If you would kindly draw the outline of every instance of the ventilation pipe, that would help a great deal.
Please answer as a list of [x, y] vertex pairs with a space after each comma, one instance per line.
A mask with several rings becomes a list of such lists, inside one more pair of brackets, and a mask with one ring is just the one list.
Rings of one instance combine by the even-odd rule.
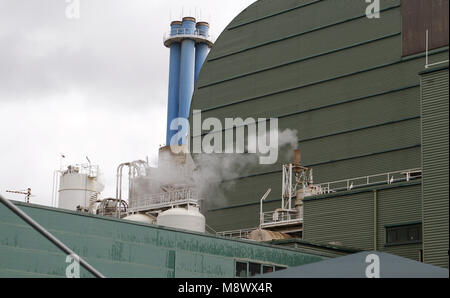
[[[196, 48], [195, 72], [195, 83], [196, 85], [200, 72], [200, 71], [206, 59], [209, 52], [209, 44], [205, 41], [206, 42], [201, 42], [197, 43]], [[203, 37], [208, 38], [209, 34], [209, 23], [205, 22], [198, 22], [196, 26], [198, 34]]]
[[[167, 118], [167, 125], [166, 144], [171, 145], [171, 138], [175, 135], [176, 131], [172, 131], [170, 128], [171, 124], [174, 119], [178, 118], [179, 106], [179, 92], [180, 68], [181, 50], [181, 46], [180, 42], [174, 42], [170, 44], [170, 59], [169, 82], [168, 107]], [[179, 35], [182, 22], [178, 21], [171, 22], [171, 29], [170, 36], [174, 36]]]
[[173, 120], [179, 118], [187, 120], [190, 113], [191, 103], [195, 84], [199, 75], [200, 71], [213, 44], [209, 35], [209, 24], [205, 22], [196, 23], [196, 19], [192, 17], [184, 17], [182, 21], [175, 21], [171, 23], [171, 31], [164, 41], [165, 46], [170, 48], [170, 64], [169, 91], [167, 119], [167, 124], [166, 145], [170, 146], [183, 145], [187, 145], [187, 135], [181, 137], [180, 141], [171, 140], [179, 131], [179, 127], [174, 130], [170, 130]]

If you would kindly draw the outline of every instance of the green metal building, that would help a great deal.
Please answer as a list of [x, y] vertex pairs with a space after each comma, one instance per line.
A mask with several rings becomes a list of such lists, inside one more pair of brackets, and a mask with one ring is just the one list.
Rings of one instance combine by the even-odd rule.
[[[298, 146], [302, 153], [304, 166], [313, 167], [315, 184], [406, 170], [423, 168], [424, 179], [419, 175], [401, 183], [386, 183], [313, 198], [304, 202], [304, 240], [325, 243], [334, 242], [346, 246], [367, 250], [377, 249], [414, 259], [448, 267], [448, 177], [433, 162], [448, 164], [448, 143], [435, 141], [434, 134], [444, 134], [443, 128], [448, 122], [448, 101], [444, 100], [445, 90], [445, 78], [440, 79], [439, 86], [429, 86], [435, 92], [422, 88], [419, 73], [424, 70], [426, 59], [426, 30], [430, 30], [429, 61], [437, 62], [448, 60], [448, 1], [398, 0], [381, 2], [380, 18], [368, 18], [366, 14], [367, 2], [355, 0], [259, 0], [235, 18], [220, 36], [205, 62], [196, 87], [191, 110], [202, 110], [202, 118], [215, 117], [225, 123], [225, 118], [279, 118], [279, 130], [294, 129], [298, 131]], [[240, 176], [222, 183], [221, 188], [226, 200], [208, 201], [204, 203], [204, 211], [209, 225], [220, 231], [256, 227], [259, 223], [259, 199], [269, 187], [273, 189], [265, 207], [267, 211], [279, 208], [281, 199], [281, 166], [292, 161], [292, 153], [287, 150], [282, 150], [277, 164], [266, 166], [255, 164], [246, 168]], [[434, 112], [433, 92], [439, 97], [437, 104], [447, 106], [447, 115], [443, 107], [440, 118], [425, 115]], [[191, 133], [191, 143], [209, 132], [204, 130], [202, 136]], [[421, 95], [424, 91], [428, 95], [423, 97], [424, 120], [421, 115]], [[421, 127], [426, 131], [427, 125], [435, 128], [422, 136]], [[439, 191], [429, 190], [436, 183], [440, 185]], [[440, 203], [434, 203], [433, 196], [440, 196]], [[433, 73], [423, 75], [422, 83]], [[441, 235], [446, 228], [447, 236]]]
[[[425, 26], [431, 28], [429, 63], [448, 60], [448, 1], [444, 0], [381, 0], [380, 19], [366, 17], [367, 2], [358, 0], [259, 0], [235, 18], [218, 39], [202, 69], [193, 98], [191, 110], [202, 110], [202, 118], [278, 118], [280, 130], [293, 129], [298, 131], [298, 146], [303, 152], [303, 164], [314, 169], [315, 182], [320, 183], [420, 168], [420, 173], [400, 182], [384, 181], [343, 191], [308, 198], [304, 203], [303, 239], [275, 241], [269, 244], [230, 239], [38, 206], [15, 203], [23, 210], [107, 277], [225, 277], [246, 276], [314, 262], [363, 250], [384, 251], [448, 268], [448, 64], [425, 69]], [[223, 182], [220, 189], [211, 194], [211, 199], [221, 192], [225, 200], [207, 200], [203, 207], [208, 225], [219, 231], [255, 227], [259, 222], [259, 200], [269, 187], [273, 190], [265, 206], [269, 211], [279, 207], [281, 192], [281, 166], [292, 161], [291, 148], [281, 148], [278, 164], [263, 166], [255, 163], [245, 168], [240, 176]], [[5, 207], [0, 205], [0, 277], [65, 277], [68, 264], [65, 255]], [[192, 140], [201, 136], [191, 134]]]
[[[199, 278], [232, 278], [238, 276], [246, 276], [319, 261], [352, 252], [348, 250], [341, 251], [333, 248], [323, 248], [321, 252], [264, 244], [241, 240], [226, 239], [210, 235], [177, 230], [104, 217], [82, 214], [75, 212], [15, 202], [15, 204], [104, 275], [108, 277], [141, 277], [150, 278], [154, 277]], [[70, 262], [66, 262], [66, 254], [60, 250], [4, 206], [0, 204], [0, 277], [65, 277]], [[91, 277], [90, 273], [82, 269], [80, 277]]]
[[429, 69], [421, 73], [422, 93], [421, 109], [422, 121], [422, 142], [423, 180], [422, 187], [423, 229], [423, 243], [424, 261], [435, 265], [449, 267], [449, 151], [449, 70], [447, 65]]

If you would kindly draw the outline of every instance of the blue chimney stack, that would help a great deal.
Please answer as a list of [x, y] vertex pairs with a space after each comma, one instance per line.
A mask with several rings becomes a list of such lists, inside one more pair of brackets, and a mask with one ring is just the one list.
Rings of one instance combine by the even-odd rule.
[[164, 41], [165, 46], [170, 48], [170, 60], [169, 83], [168, 101], [167, 124], [166, 145], [183, 145], [187, 144], [187, 135], [182, 137], [180, 141], [172, 140], [179, 130], [171, 130], [172, 121], [178, 118], [188, 119], [195, 85], [199, 75], [200, 71], [213, 44], [209, 34], [209, 24], [205, 22], [196, 23], [196, 19], [192, 17], [184, 17], [182, 21], [175, 21], [171, 23], [171, 31]]

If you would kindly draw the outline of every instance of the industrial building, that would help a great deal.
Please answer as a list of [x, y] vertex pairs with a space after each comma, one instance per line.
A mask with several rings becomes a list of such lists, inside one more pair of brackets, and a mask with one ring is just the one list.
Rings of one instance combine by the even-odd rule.
[[[102, 198], [103, 187], [98, 178], [98, 167], [93, 165], [72, 165], [55, 173], [55, 208], [14, 202], [17, 206], [107, 277], [248, 277], [314, 263], [328, 260], [361, 252], [379, 251], [448, 269], [448, 164], [448, 121], [448, 0], [381, 0], [380, 18], [367, 16], [367, 2], [356, 0], [258, 0], [236, 17], [214, 43], [209, 34], [209, 24], [189, 16], [172, 22], [163, 42], [170, 52], [167, 134], [166, 147], [160, 148], [158, 168], [150, 167], [148, 161], [139, 160], [120, 164], [117, 169], [116, 194], [114, 198]], [[202, 156], [192, 152], [190, 145], [210, 132], [205, 130], [200, 134], [179, 130], [179, 121], [193, 122], [193, 112], [200, 110], [203, 118], [213, 117], [224, 122], [226, 118], [278, 119], [280, 131], [297, 131], [296, 146], [280, 146], [277, 164], [263, 165], [256, 162], [236, 165], [237, 176], [224, 179], [213, 190], [203, 187], [196, 176]], [[67, 277], [66, 255], [5, 206], [0, 205], [0, 277]], [[226, 155], [212, 155], [215, 160], [226, 160]], [[123, 193], [123, 185], [128, 181], [128, 194]], [[83, 269], [81, 277], [92, 276]], [[208, 171], [216, 171], [217, 161]]]
[[[326, 193], [304, 199], [303, 239], [324, 244], [333, 243], [365, 250], [379, 250], [448, 268], [448, 5], [448, 1], [381, 1], [380, 18], [368, 18], [365, 11], [368, 5], [365, 1], [343, 0], [303, 1], [295, 0], [279, 1], [261, 0], [243, 11], [225, 30], [215, 44], [203, 67], [196, 86], [191, 110], [202, 110], [202, 118], [213, 117], [223, 120], [228, 117], [278, 118], [280, 130], [296, 129], [298, 133], [298, 148], [302, 151], [303, 164], [314, 170], [314, 183], [326, 189]], [[282, 165], [292, 161], [292, 153], [280, 154], [279, 163], [270, 166], [250, 165], [244, 175], [223, 183], [222, 188], [227, 201], [207, 201], [204, 214], [210, 227], [234, 236], [260, 225], [260, 198], [269, 187], [273, 190], [264, 203], [264, 213], [280, 207], [282, 189], [280, 181]], [[192, 135], [193, 140], [202, 136]]]

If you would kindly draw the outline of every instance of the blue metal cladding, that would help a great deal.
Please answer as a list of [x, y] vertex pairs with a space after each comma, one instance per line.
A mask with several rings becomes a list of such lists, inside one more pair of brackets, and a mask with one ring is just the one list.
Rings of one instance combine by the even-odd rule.
[[[179, 100], [179, 110], [178, 117], [181, 118], [188, 119], [190, 111], [190, 107], [194, 89], [195, 73], [195, 41], [190, 39], [184, 39], [181, 44], [181, 56], [180, 77]], [[184, 29], [184, 34], [194, 34], [196, 29], [195, 28], [195, 19], [191, 18], [183, 18], [182, 28]], [[179, 143], [180, 145], [187, 144], [187, 136], [183, 136]]]
[[[209, 48], [208, 44], [204, 43], [198, 43], [196, 46], [196, 50], [195, 71], [195, 85], [197, 81], [202, 67], [206, 59], [209, 52]], [[207, 37], [209, 36], [209, 26], [206, 25], [206, 23], [198, 23], [201, 25], [197, 25], [198, 34]]]
[[[174, 119], [178, 118], [179, 106], [179, 89], [180, 71], [181, 49], [181, 43], [172, 43], [170, 47], [170, 59], [169, 82], [168, 107], [167, 118], [167, 122], [166, 145], [176, 145], [171, 143], [171, 138], [178, 132], [170, 130], [170, 125]], [[173, 22], [171, 26], [171, 35], [177, 35], [179, 30], [182, 26], [177, 22]]]

